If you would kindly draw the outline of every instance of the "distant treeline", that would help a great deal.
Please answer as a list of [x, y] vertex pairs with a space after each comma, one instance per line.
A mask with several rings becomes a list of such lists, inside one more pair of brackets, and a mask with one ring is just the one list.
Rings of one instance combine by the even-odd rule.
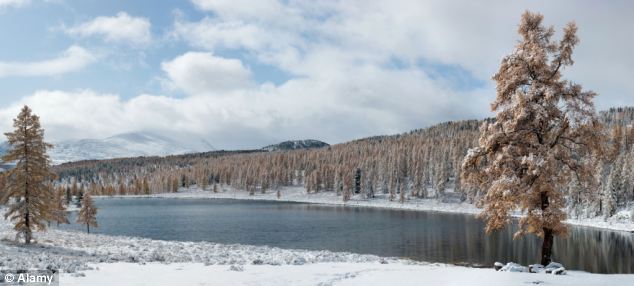
[[[448, 122], [398, 135], [370, 137], [319, 149], [266, 152], [261, 150], [233, 151], [219, 151], [164, 157], [144, 157], [67, 163], [53, 167], [58, 176], [56, 186], [78, 192], [88, 191], [97, 195], [130, 195], [175, 192], [181, 187], [197, 186], [210, 191], [217, 191], [219, 184], [228, 186], [251, 193], [274, 191], [285, 186], [304, 186], [307, 192], [337, 192], [345, 202], [354, 194], [369, 198], [379, 193], [388, 195], [390, 200], [405, 201], [412, 197], [441, 199], [449, 193], [471, 202], [483, 194], [478, 190], [463, 187], [460, 181], [460, 167], [467, 150], [476, 145], [482, 120]], [[601, 181], [600, 189], [583, 196], [575, 195], [571, 192], [567, 202], [569, 211], [572, 215], [593, 216], [604, 214], [605, 209], [613, 210], [625, 207], [634, 200], [634, 152], [631, 147], [634, 140], [634, 108], [611, 108], [599, 114], [609, 141], [605, 143], [608, 150], [606, 158], [593, 158], [602, 162], [597, 173]], [[574, 181], [569, 188], [579, 188]], [[606, 208], [605, 204], [611, 204], [612, 208]]]

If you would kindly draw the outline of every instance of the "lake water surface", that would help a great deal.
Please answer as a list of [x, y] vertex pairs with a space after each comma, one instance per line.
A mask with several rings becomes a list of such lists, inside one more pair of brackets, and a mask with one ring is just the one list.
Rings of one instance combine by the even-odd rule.
[[[511, 239], [516, 226], [488, 235], [483, 231], [483, 222], [472, 215], [320, 205], [300, 203], [206, 199], [120, 198], [96, 199], [99, 227], [94, 232], [115, 235], [135, 236], [162, 240], [195, 241], [265, 245], [283, 248], [341, 251], [386, 256], [403, 257], [423, 261], [491, 266], [495, 261], [514, 261], [525, 265], [539, 262], [540, 238], [529, 236], [516, 240]], [[569, 269], [603, 273], [634, 273], [634, 234], [579, 227], [571, 227], [569, 238], [556, 238], [553, 259]], [[85, 230], [82, 226], [73, 224], [59, 226], [64, 229]], [[77, 218], [74, 211], [69, 219], [74, 222]]]

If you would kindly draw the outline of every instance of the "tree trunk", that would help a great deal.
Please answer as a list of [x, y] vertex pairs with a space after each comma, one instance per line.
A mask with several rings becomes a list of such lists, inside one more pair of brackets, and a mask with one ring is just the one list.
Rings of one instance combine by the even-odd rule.
[[31, 235], [30, 216], [28, 206], [28, 193], [27, 191], [27, 195], [25, 198], [25, 203], [27, 206], [25, 213], [25, 225], [26, 229], [24, 233], [25, 235], [25, 244], [30, 244], [31, 239]]
[[90, 233], [89, 223], [88, 225], [87, 223], [87, 233]]
[[553, 237], [552, 229], [547, 228], [543, 228], [544, 233], [544, 237], [542, 246], [541, 257], [541, 264], [545, 266], [549, 264], [551, 261], [551, 257], [554, 235]]
[[[551, 262], [551, 257], [553, 242], [553, 231], [551, 228], [543, 227], [544, 238], [543, 239], [541, 255], [541, 264], [545, 266]], [[541, 210], [544, 211], [548, 208], [549, 204], [549, 197], [547, 193], [543, 192], [542, 191], [541, 195]]]

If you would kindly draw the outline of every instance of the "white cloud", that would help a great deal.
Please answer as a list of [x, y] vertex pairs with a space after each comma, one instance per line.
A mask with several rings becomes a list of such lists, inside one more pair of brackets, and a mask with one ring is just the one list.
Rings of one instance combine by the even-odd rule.
[[16, 8], [24, 6], [30, 3], [30, 0], [0, 0], [0, 9], [7, 8], [11, 7]]
[[220, 94], [232, 91], [232, 90], [249, 88], [252, 83], [250, 70], [244, 66], [240, 60], [236, 59], [228, 59], [215, 56], [210, 53], [198, 52], [188, 52], [170, 61], [163, 62], [161, 66], [168, 76], [175, 87], [181, 89], [190, 94], [196, 95], [205, 94]]
[[71, 46], [61, 55], [55, 58], [41, 61], [25, 62], [0, 62], [0, 77], [19, 76], [53, 76], [63, 74], [80, 70], [86, 66], [96, 61], [97, 57], [87, 50], [79, 46]]
[[[237, 86], [230, 92], [230, 96], [220, 96], [216, 86], [202, 85], [195, 88], [195, 95], [179, 98], [143, 94], [126, 101], [117, 95], [103, 94], [89, 90], [77, 91], [39, 91], [10, 106], [0, 110], [0, 121], [5, 129], [10, 127], [11, 118], [16, 116], [22, 104], [28, 104], [41, 118], [49, 139], [53, 141], [84, 138], [101, 138], [124, 132], [142, 131], [158, 131], [167, 136], [184, 132], [199, 135], [217, 147], [227, 149], [260, 147], [278, 141], [288, 139], [315, 138], [334, 143], [370, 135], [397, 133], [435, 123], [438, 118], [456, 119], [475, 117], [478, 113], [478, 107], [487, 104], [488, 98], [479, 90], [461, 93], [434, 83], [425, 73], [414, 69], [400, 70], [383, 70], [369, 65], [355, 71], [355, 77], [348, 78], [334, 72], [330, 78], [304, 78], [292, 79], [278, 86], [269, 84]], [[170, 62], [196, 55], [206, 58], [214, 58], [208, 54], [187, 53]], [[474, 98], [468, 106], [459, 104], [466, 97]], [[429, 98], [421, 95], [434, 94], [434, 104], [429, 104]], [[191, 79], [185, 79], [182, 83], [195, 82]]]
[[90, 21], [82, 23], [76, 26], [68, 28], [65, 27], [61, 28], [69, 35], [75, 35], [83, 37], [96, 36], [102, 36], [107, 42], [129, 43], [136, 45], [146, 45], [150, 43], [151, 39], [151, 24], [148, 19], [141, 17], [133, 17], [124, 12], [120, 12], [115, 16], [110, 17], [104, 16], [100, 16]]
[[278, 0], [258, 1], [258, 5], [246, 5], [242, 1], [192, 0], [195, 6], [211, 13], [201, 20], [192, 22], [177, 20], [173, 31], [194, 47], [211, 50], [224, 49], [246, 50], [260, 62], [272, 65], [294, 75], [317, 77], [330, 74], [337, 70], [352, 71], [345, 76], [354, 77], [353, 69], [360, 65], [389, 66], [393, 60], [408, 66], [423, 61], [433, 66], [457, 68], [488, 84], [490, 92], [495, 92], [490, 77], [496, 72], [500, 59], [512, 50], [517, 38], [516, 29], [521, 13], [528, 10], [544, 13], [546, 25], [555, 25], [559, 31], [567, 21], [577, 21], [581, 42], [575, 52], [576, 65], [567, 72], [571, 79], [583, 83], [602, 95], [597, 99], [599, 107], [606, 108], [615, 104], [633, 104], [629, 97], [634, 91], [628, 79], [634, 76], [634, 58], [630, 54], [634, 41], [631, 37], [614, 37], [614, 33], [626, 33], [625, 29], [634, 25], [634, 18], [630, 17], [631, 4], [626, 2], [600, 3], [589, 1], [559, 1], [552, 3], [548, 1], [495, 1], [487, 4], [467, 1], [458, 5], [449, 1], [423, 1], [411, 0], [389, 1], [282, 1]]
[[[297, 1], [193, 0], [194, 5], [206, 15], [196, 21], [177, 16], [171, 33], [199, 52], [189, 52], [164, 60], [161, 64], [162, 75], [172, 88], [183, 91], [186, 96], [178, 98], [143, 94], [129, 99], [91, 91], [40, 91], [0, 111], [0, 124], [8, 125], [23, 103], [29, 103], [41, 117], [49, 136], [55, 139], [101, 137], [138, 130], [160, 131], [168, 135], [183, 131], [199, 134], [219, 148], [255, 148], [283, 139], [316, 138], [335, 143], [366, 136], [402, 132], [448, 120], [479, 118], [489, 115], [489, 103], [495, 95], [494, 84], [489, 80], [504, 54], [511, 52], [518, 37], [515, 31], [521, 14], [526, 9], [544, 13], [546, 22], [560, 28], [569, 20], [577, 20], [581, 42], [575, 53], [576, 65], [565, 71], [569, 77], [600, 93], [598, 100], [600, 109], [617, 104], [634, 104], [631, 98], [634, 88], [628, 83], [633, 74], [634, 58], [629, 54], [634, 41], [629, 37], [615, 37], [634, 25], [628, 4], [560, 1], [554, 3], [542, 1], [518, 2], [499, 1], [488, 5], [466, 2], [459, 5], [445, 1]], [[288, 79], [278, 84], [264, 83], [268, 71], [288, 74]]]

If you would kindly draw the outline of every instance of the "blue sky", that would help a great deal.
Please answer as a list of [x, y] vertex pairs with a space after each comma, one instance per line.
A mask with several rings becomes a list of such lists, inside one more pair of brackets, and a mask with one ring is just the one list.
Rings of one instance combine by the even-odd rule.
[[0, 0], [0, 76], [0, 128], [6, 130], [21, 105], [29, 104], [41, 117], [51, 141], [85, 138], [101, 138], [125, 132], [149, 131], [176, 136], [184, 135], [204, 138], [219, 148], [252, 148], [287, 139], [315, 138], [335, 143], [366, 136], [403, 132], [443, 121], [491, 116], [487, 106], [496, 94], [490, 78], [502, 57], [511, 51], [517, 39], [515, 30], [521, 14], [526, 9], [543, 13], [546, 23], [560, 30], [567, 21], [576, 20], [581, 42], [574, 55], [577, 64], [565, 72], [566, 76], [599, 93], [598, 109], [634, 104], [631, 85], [634, 41], [627, 33], [634, 23], [628, 12], [633, 6], [627, 1], [600, 3], [593, 1], [491, 1], [485, 5], [468, 1], [370, 1], [194, 0], [188, 1]]

